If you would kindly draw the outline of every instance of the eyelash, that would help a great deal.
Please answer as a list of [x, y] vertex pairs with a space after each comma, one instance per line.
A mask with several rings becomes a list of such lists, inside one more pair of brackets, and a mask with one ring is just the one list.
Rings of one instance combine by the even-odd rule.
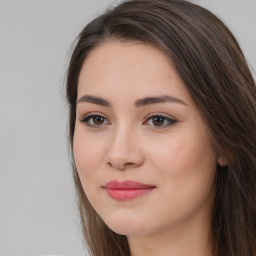
[[[94, 128], [101, 128], [106, 125], [109, 125], [110, 123], [108, 120], [106, 124], [105, 121], [108, 119], [101, 114], [101, 113], [94, 112], [92, 113], [87, 114], [80, 119], [81, 122], [86, 124], [86, 126]], [[163, 119], [160, 121], [164, 121], [165, 125], [158, 126], [156, 125], [149, 125], [156, 129], [163, 129], [176, 123], [178, 121], [174, 119], [166, 116], [160, 113], [152, 113], [154, 114], [149, 114], [146, 118], [146, 119], [143, 123], [144, 126], [147, 122], [152, 121], [153, 123], [153, 118], [159, 118]], [[90, 123], [91, 119], [93, 122], [93, 118], [95, 118], [98, 117], [103, 118], [103, 122], [105, 123], [99, 125]], [[168, 122], [167, 124], [165, 123]]]
[[167, 116], [160, 113], [151, 113], [153, 114], [149, 114], [146, 118], [146, 120], [142, 123], [144, 124], [150, 121], [154, 122], [153, 121], [153, 118], [161, 118], [165, 123], [168, 122], [167, 124], [159, 126], [153, 125], [149, 125], [155, 128], [156, 129], [163, 129], [176, 123], [178, 121], [170, 117], [167, 117]]
[[[94, 124], [90, 124], [90, 120], [91, 120], [96, 117], [100, 117], [104, 119], [104, 121], [107, 120], [101, 113], [94, 112], [92, 113], [87, 114], [80, 119], [81, 122], [86, 124], [86, 126], [94, 128], [102, 128], [103, 125], [107, 125], [105, 124], [98, 125]], [[109, 121], [108, 123], [110, 123]]]

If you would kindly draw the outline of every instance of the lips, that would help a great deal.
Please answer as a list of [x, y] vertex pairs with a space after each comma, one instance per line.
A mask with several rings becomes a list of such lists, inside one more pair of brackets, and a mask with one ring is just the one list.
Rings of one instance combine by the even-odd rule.
[[139, 182], [128, 180], [120, 182], [121, 181], [114, 180], [109, 182], [103, 187], [105, 188], [108, 195], [112, 198], [118, 200], [131, 200], [146, 194], [152, 191], [155, 187], [156, 186], [141, 183]]

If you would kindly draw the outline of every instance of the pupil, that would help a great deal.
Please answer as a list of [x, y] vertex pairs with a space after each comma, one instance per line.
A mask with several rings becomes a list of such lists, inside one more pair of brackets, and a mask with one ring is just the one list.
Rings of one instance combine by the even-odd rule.
[[153, 124], [156, 126], [162, 126], [164, 123], [164, 118], [162, 117], [154, 117], [153, 120]]
[[92, 118], [94, 119], [93, 120], [94, 124], [99, 125], [100, 125], [104, 122], [104, 118], [100, 116], [96, 116]]

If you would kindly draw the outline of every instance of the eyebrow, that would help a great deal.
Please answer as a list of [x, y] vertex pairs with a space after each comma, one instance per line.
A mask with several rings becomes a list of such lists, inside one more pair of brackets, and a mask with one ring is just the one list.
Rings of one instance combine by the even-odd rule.
[[172, 96], [167, 95], [163, 95], [163, 96], [152, 97], [148, 97], [141, 99], [140, 99], [135, 102], [135, 106], [140, 107], [151, 104], [162, 103], [168, 102], [173, 103], [177, 103], [185, 105], [189, 105], [187, 103], [182, 100], [178, 98], [176, 98]]
[[110, 102], [109, 102], [106, 100], [102, 98], [90, 95], [85, 95], [83, 96], [77, 100], [77, 104], [82, 102], [86, 102], [95, 104], [103, 106], [109, 107], [111, 106]]
[[[146, 97], [135, 101], [135, 105], [136, 107], [140, 107], [152, 104], [161, 103], [167, 103], [165, 102], [176, 103], [185, 105], [189, 105], [187, 103], [180, 99], [172, 96], [166, 95], [162, 95], [164, 96]], [[111, 103], [105, 99], [95, 96], [89, 95], [85, 95], [83, 96], [77, 100], [77, 104], [82, 102], [86, 102], [95, 104], [107, 107], [111, 107]]]

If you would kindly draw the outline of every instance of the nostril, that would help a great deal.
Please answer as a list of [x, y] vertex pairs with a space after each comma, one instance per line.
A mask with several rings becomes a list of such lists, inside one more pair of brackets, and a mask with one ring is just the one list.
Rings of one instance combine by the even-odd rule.
[[131, 167], [134, 165], [135, 165], [135, 164], [131, 162], [123, 163], [115, 163], [107, 162], [107, 165], [113, 168], [121, 170]]
[[129, 163], [125, 163], [124, 166], [126, 167], [130, 167], [134, 165], [134, 163], [128, 162]]
[[136, 150], [132, 149], [132, 148], [128, 150], [129, 149], [122, 150], [124, 149], [116, 148], [114, 151], [112, 147], [107, 153], [104, 158], [104, 161], [107, 166], [113, 168], [120, 170], [125, 170], [123, 169], [138, 167], [142, 165], [144, 161], [143, 154], [142, 156], [141, 151]]

